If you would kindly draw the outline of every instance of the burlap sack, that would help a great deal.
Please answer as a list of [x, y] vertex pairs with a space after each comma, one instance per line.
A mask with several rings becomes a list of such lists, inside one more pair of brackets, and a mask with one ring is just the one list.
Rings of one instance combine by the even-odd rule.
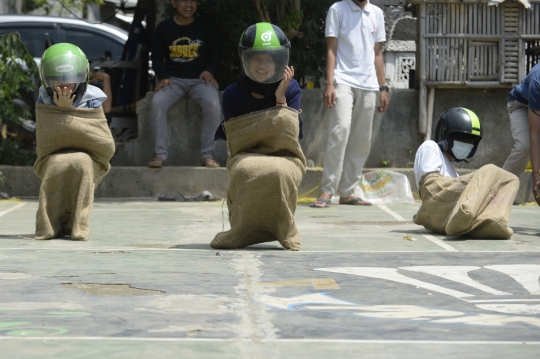
[[428, 174], [423, 177], [420, 183], [420, 195], [423, 201], [418, 213], [413, 218], [414, 222], [433, 232], [454, 236], [462, 235], [467, 233], [474, 238], [505, 239], [512, 237], [513, 231], [508, 226], [508, 222], [511, 208], [519, 187], [519, 179], [514, 175], [494, 165], [486, 165], [472, 173], [458, 178], [451, 178]]
[[73, 240], [89, 240], [89, 219], [92, 208], [95, 188], [110, 169], [109, 162], [115, 151], [114, 142], [101, 107], [96, 109], [64, 108], [51, 105], [37, 104], [36, 114], [37, 158], [33, 169], [42, 181], [39, 196], [39, 205], [36, 218], [36, 239], [49, 239], [69, 234]]
[[277, 240], [286, 249], [299, 250], [301, 241], [294, 219], [298, 193], [297, 189], [305, 172], [305, 159], [298, 140], [299, 129], [298, 112], [290, 108], [276, 107], [264, 111], [256, 112], [229, 120], [224, 125], [229, 150], [231, 155], [227, 163], [230, 179], [227, 197], [231, 230], [217, 234], [210, 246], [217, 249], [232, 249]]

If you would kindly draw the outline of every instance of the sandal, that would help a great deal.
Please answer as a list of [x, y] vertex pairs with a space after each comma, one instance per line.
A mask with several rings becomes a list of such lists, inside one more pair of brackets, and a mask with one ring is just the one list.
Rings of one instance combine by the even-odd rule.
[[[372, 203], [365, 201], [358, 197], [355, 197], [346, 202], [341, 202], [338, 204], [353, 205], [358, 205], [371, 206], [372, 204]], [[362, 203], [357, 203], [359, 202], [364, 202]]]
[[165, 158], [163, 156], [157, 155], [153, 160], [148, 163], [148, 167], [153, 168], [160, 168], [164, 166], [166, 161]]
[[[320, 197], [318, 197], [316, 201], [311, 204], [310, 207], [315, 208], [325, 208], [329, 206], [331, 201], [330, 199], [324, 199]], [[316, 202], [320, 202], [321, 204], [317, 204]]]
[[205, 158], [201, 159], [201, 166], [208, 168], [219, 168], [220, 166], [214, 159], [210, 158]]

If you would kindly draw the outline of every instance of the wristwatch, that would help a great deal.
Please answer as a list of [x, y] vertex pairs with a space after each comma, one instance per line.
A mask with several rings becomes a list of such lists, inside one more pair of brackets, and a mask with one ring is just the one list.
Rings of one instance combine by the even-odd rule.
[[381, 91], [387, 91], [388, 93], [389, 89], [389, 86], [385, 86], [387, 85], [383, 86], [380, 86], [379, 89]]

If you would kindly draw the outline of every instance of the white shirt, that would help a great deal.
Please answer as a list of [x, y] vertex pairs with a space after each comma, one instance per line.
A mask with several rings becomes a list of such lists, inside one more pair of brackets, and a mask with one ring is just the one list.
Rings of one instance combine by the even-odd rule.
[[417, 150], [414, 165], [415, 180], [418, 187], [421, 179], [425, 174], [433, 172], [439, 172], [442, 176], [455, 178], [459, 177], [456, 171], [454, 163], [449, 160], [434, 141], [429, 140], [424, 142]]
[[368, 1], [363, 10], [351, 0], [343, 0], [332, 4], [326, 16], [325, 37], [336, 37], [338, 41], [336, 60], [336, 67], [334, 71], [334, 79], [337, 84], [341, 84], [355, 88], [366, 90], [378, 91], [379, 87], [374, 64], [375, 56], [374, 47], [376, 42], [382, 42], [386, 41], [384, 18], [382, 10]]

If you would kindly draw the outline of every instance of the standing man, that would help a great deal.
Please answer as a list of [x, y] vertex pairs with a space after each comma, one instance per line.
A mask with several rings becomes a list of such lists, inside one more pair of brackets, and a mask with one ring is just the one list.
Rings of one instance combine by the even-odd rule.
[[524, 171], [530, 158], [532, 166], [533, 190], [536, 202], [540, 205], [540, 176], [539, 172], [540, 164], [540, 64], [536, 64], [522, 81], [509, 92], [507, 108], [509, 115], [512, 134], [514, 141], [514, 146], [509, 156], [503, 166], [503, 168], [519, 177]]
[[213, 152], [215, 145], [213, 135], [221, 120], [221, 111], [218, 92], [218, 84], [214, 77], [215, 72], [221, 61], [221, 47], [217, 30], [212, 22], [195, 14], [199, 5], [196, 0], [171, 0], [172, 5], [176, 10], [176, 15], [162, 22], [158, 25], [154, 34], [151, 57], [154, 70], [159, 81], [155, 88], [151, 109], [151, 120], [152, 130], [155, 141], [154, 158], [147, 166], [157, 168], [163, 166], [168, 156], [167, 112], [172, 105], [187, 94], [201, 106], [202, 114], [201, 155], [201, 165], [205, 167], [219, 167], [218, 163], [213, 159]]
[[385, 80], [382, 44], [386, 40], [383, 11], [366, 0], [343, 0], [333, 4], [327, 13], [325, 34], [327, 46], [326, 75], [326, 88], [324, 94], [324, 105], [329, 108], [329, 134], [323, 168], [322, 195], [310, 206], [318, 208], [326, 208], [330, 203], [331, 198], [339, 189], [340, 204], [361, 205], [372, 205], [355, 196], [354, 191], [362, 174], [362, 168], [369, 154], [373, 120], [376, 104], [376, 93], [380, 90], [380, 102], [377, 112], [384, 112], [388, 106], [388, 87]]

